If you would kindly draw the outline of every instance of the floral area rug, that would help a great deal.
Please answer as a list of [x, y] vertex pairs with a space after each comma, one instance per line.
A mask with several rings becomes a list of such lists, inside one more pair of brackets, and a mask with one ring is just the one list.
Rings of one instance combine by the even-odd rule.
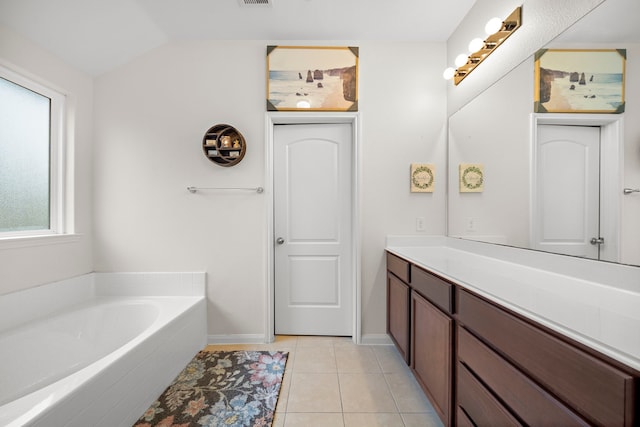
[[271, 426], [286, 364], [288, 353], [284, 352], [252, 351], [236, 351], [214, 352], [201, 351], [194, 358], [136, 423], [133, 427], [189, 427], [193, 426], [264, 427]]

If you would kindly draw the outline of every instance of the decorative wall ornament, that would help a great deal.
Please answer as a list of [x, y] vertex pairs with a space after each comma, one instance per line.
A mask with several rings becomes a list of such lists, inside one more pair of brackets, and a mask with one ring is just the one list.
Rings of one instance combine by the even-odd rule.
[[435, 183], [435, 165], [433, 164], [412, 163], [410, 167], [410, 180], [411, 184], [410, 186], [411, 192], [417, 192], [430, 193], [434, 191]]
[[606, 49], [584, 50], [560, 49], [541, 49], [535, 55], [535, 70], [534, 111], [540, 113], [623, 113], [625, 109], [625, 79], [626, 49]]
[[484, 168], [482, 164], [473, 164], [461, 163], [459, 166], [459, 188], [461, 193], [468, 192], [482, 192], [484, 187]]
[[359, 47], [329, 47], [267, 46], [267, 98], [266, 103], [268, 111], [358, 111], [358, 69]]

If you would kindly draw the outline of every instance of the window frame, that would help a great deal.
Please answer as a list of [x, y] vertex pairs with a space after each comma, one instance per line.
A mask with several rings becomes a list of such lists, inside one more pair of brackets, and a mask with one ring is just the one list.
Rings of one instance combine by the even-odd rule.
[[[62, 91], [55, 89], [50, 85], [39, 81], [35, 78], [12, 70], [0, 62], [0, 77], [10, 82], [23, 87], [40, 95], [50, 99], [49, 130], [49, 229], [9, 231], [0, 232], [0, 244], [28, 238], [34, 243], [49, 241], [49, 237], [69, 234], [73, 232], [72, 227], [66, 222], [66, 193], [65, 178], [66, 174], [65, 151], [66, 145], [65, 136], [66, 96]], [[46, 237], [46, 239], [32, 239], [38, 237]]]

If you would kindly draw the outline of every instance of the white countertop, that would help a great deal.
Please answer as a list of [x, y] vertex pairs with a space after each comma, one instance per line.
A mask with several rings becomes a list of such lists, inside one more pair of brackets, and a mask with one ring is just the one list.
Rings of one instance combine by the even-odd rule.
[[388, 236], [386, 249], [391, 252], [415, 264], [431, 271], [512, 310], [580, 342], [640, 371], [640, 268], [585, 260], [439, 236], [414, 238], [401, 236]]

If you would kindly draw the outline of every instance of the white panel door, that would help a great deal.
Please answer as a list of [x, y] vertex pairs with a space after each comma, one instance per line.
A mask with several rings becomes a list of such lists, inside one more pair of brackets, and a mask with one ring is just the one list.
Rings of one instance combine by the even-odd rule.
[[598, 259], [598, 245], [590, 242], [592, 238], [599, 238], [599, 193], [600, 173], [599, 169], [600, 147], [600, 127], [548, 125], [539, 125], [537, 129], [536, 165], [535, 200], [533, 224], [533, 244], [534, 248], [557, 253]]
[[275, 334], [352, 336], [353, 313], [352, 216], [352, 124], [274, 125], [274, 216], [275, 252], [274, 258], [275, 290]]

